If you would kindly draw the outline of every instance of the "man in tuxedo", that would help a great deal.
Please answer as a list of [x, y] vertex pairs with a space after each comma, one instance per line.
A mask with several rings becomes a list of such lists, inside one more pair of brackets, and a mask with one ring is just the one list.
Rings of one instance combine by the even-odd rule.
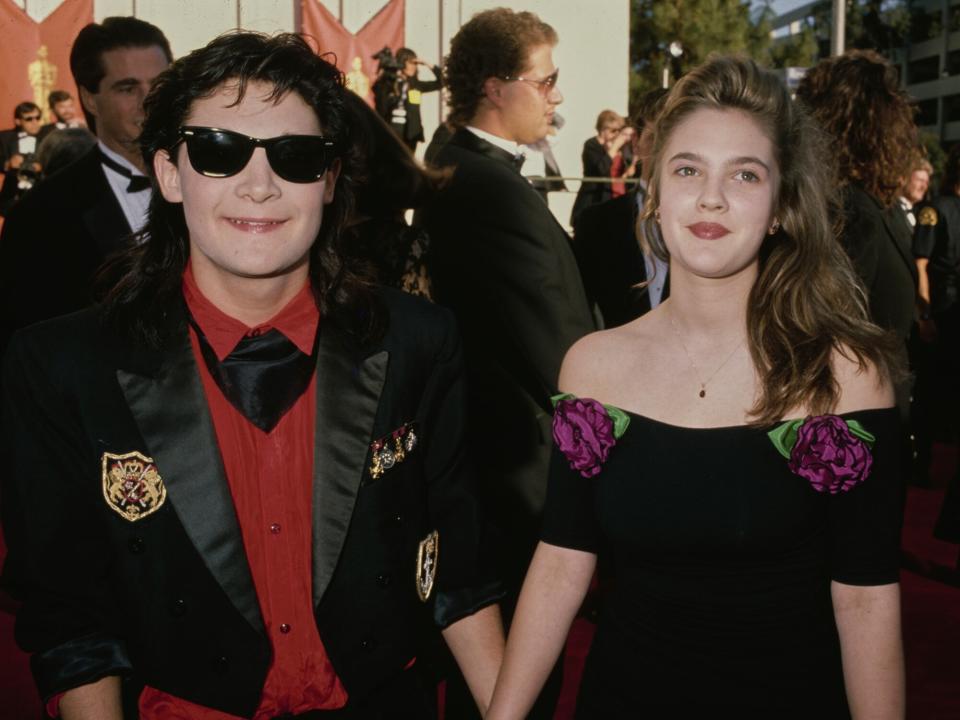
[[[449, 121], [458, 129], [436, 156], [433, 164], [454, 169], [449, 183], [423, 211], [421, 220], [431, 239], [431, 269], [435, 301], [452, 308], [463, 332], [468, 386], [468, 441], [480, 467], [484, 506], [502, 532], [500, 558], [509, 594], [504, 607], [509, 613], [538, 537], [551, 445], [552, 395], [556, 394], [561, 361], [572, 343], [595, 328], [569, 239], [538, 192], [520, 175], [520, 146], [537, 143], [546, 136], [557, 105], [562, 101], [551, 51], [558, 41], [555, 31], [534, 14], [501, 8], [477, 14], [454, 36], [444, 70], [450, 105]], [[548, 700], [533, 716], [552, 716]]]
[[50, 110], [54, 117], [54, 121], [42, 126], [37, 138], [41, 141], [54, 130], [80, 127], [84, 126], [78, 117], [73, 97], [66, 90], [52, 90], [48, 97], [48, 103]]
[[342, 74], [298, 36], [239, 32], [219, 37], [162, 72], [146, 100], [141, 149], [157, 188], [143, 242], [119, 257], [118, 283], [100, 305], [18, 331], [10, 343], [4, 368], [3, 507], [9, 547], [4, 583], [23, 601], [16, 627], [48, 709], [66, 719], [112, 720], [138, 711], [140, 719], [245, 717], [434, 718], [436, 697], [424, 659], [440, 629], [482, 707], [490, 698], [503, 651], [497, 585], [483, 572], [478, 517], [467, 456], [459, 342], [450, 313], [398, 291], [375, 290], [338, 249], [352, 203], [356, 129], [348, 125]]
[[78, 87], [88, 127], [96, 134], [99, 143], [74, 164], [42, 183], [22, 198], [6, 219], [0, 240], [0, 347], [13, 329], [84, 307], [91, 302], [93, 281], [97, 269], [110, 254], [127, 243], [130, 235], [143, 227], [151, 195], [150, 187], [136, 141], [143, 116], [142, 102], [153, 80], [173, 59], [167, 39], [157, 27], [132, 17], [110, 17], [82, 28], [71, 49], [71, 69]]
[[16, 106], [14, 112], [15, 128], [0, 132], [0, 163], [3, 169], [2, 186], [0, 193], [0, 215], [6, 215], [20, 197], [31, 188], [40, 175], [41, 168], [36, 159], [36, 151], [39, 140], [38, 135], [41, 125], [41, 110], [34, 102], [23, 102]]

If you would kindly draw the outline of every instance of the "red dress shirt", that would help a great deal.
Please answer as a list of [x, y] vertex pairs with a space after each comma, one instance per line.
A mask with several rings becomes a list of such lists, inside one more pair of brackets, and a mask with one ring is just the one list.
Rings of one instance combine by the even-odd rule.
[[[196, 334], [191, 327], [190, 339], [217, 437], [263, 619], [274, 652], [255, 720], [316, 709], [334, 709], [344, 707], [348, 697], [327, 655], [316, 626], [312, 598], [312, 498], [315, 409], [315, 379], [269, 434], [257, 428], [230, 404], [212, 378], [202, 358]], [[187, 306], [220, 361], [225, 358], [245, 335], [276, 328], [302, 351], [311, 354], [320, 318], [309, 284], [271, 320], [252, 329], [223, 313], [200, 294], [189, 266], [184, 274], [183, 291]], [[149, 687], [141, 695], [139, 705], [142, 720], [233, 720], [234, 716], [193, 704]]]

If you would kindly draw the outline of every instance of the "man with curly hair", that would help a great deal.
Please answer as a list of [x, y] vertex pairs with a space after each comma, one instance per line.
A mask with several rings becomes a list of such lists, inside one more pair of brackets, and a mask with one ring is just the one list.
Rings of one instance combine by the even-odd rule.
[[[481, 466], [481, 490], [485, 507], [501, 531], [501, 567], [510, 594], [504, 605], [509, 615], [537, 539], [550, 451], [551, 396], [556, 393], [561, 360], [571, 345], [595, 327], [569, 238], [537, 191], [519, 173], [523, 158], [520, 147], [542, 141], [563, 98], [557, 86], [558, 70], [553, 61], [557, 32], [534, 14], [501, 8], [476, 14], [453, 38], [444, 71], [454, 135], [436, 156], [435, 165], [454, 169], [451, 180], [421, 215], [432, 242], [431, 266], [435, 300], [453, 309], [463, 332], [468, 386], [468, 441]], [[530, 717], [551, 717], [548, 701]]]

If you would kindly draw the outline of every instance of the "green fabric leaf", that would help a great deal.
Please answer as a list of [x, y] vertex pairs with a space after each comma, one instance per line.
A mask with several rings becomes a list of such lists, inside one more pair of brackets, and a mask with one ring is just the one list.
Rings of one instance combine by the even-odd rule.
[[795, 419], [784, 423], [768, 432], [768, 436], [780, 454], [788, 459], [791, 457], [791, 452], [796, 442], [799, 428], [806, 419]]
[[561, 393], [554, 395], [550, 398], [553, 408], [555, 409], [558, 403], [565, 400], [570, 399], [575, 397], [572, 393]]
[[876, 440], [875, 436], [868, 431], [856, 420], [848, 420], [846, 423], [852, 434], [859, 438], [868, 444], [869, 447], [872, 447]]
[[618, 439], [622, 437], [630, 422], [629, 416], [622, 409], [609, 405], [604, 405], [604, 407], [613, 421], [614, 431], [614, 437]]

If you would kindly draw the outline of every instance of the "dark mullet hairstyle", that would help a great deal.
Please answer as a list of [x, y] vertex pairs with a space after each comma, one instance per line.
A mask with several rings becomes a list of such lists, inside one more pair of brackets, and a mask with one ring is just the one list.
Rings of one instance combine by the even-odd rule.
[[154, 154], [163, 149], [175, 163], [179, 128], [184, 124], [195, 101], [215, 95], [224, 85], [236, 90], [238, 104], [253, 81], [273, 86], [269, 99], [276, 103], [294, 91], [315, 111], [324, 135], [337, 141], [341, 167], [332, 202], [325, 206], [319, 234], [310, 251], [309, 268], [311, 285], [319, 310], [361, 344], [374, 340], [383, 331], [384, 311], [364, 273], [354, 268], [342, 249], [341, 232], [354, 207], [354, 159], [342, 73], [314, 52], [300, 35], [285, 33], [272, 36], [240, 30], [222, 35], [177, 61], [158, 77], [144, 102], [145, 120], [138, 142], [154, 186], [146, 227], [136, 236], [138, 244], [118, 256], [101, 274], [101, 283], [113, 285], [104, 298], [105, 319], [122, 334], [153, 349], [161, 347], [168, 327], [168, 310], [182, 305], [181, 279], [189, 257], [189, 236], [182, 205], [166, 201], [159, 191], [153, 169]]

